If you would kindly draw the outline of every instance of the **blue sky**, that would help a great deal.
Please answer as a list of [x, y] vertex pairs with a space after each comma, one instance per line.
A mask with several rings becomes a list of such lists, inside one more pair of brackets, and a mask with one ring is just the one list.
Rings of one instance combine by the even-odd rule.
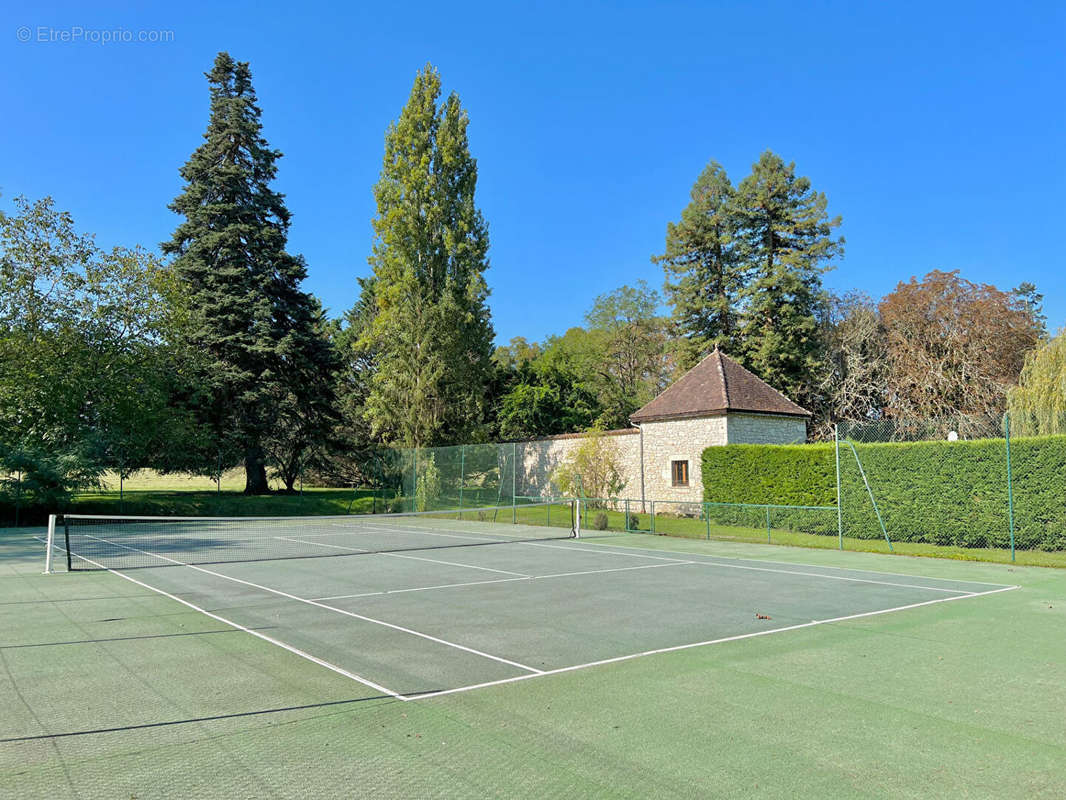
[[[832, 289], [860, 288], [876, 296], [932, 269], [960, 269], [964, 277], [1009, 288], [1030, 279], [1045, 293], [1050, 327], [1066, 324], [1066, 274], [1061, 241], [1066, 225], [1066, 7], [1061, 3], [800, 3], [792, 2], [387, 4], [267, 3], [45, 3], [8, 12], [0, 36], [0, 108], [0, 203], [8, 209], [13, 195], [51, 196], [103, 244], [159, 244], [178, 222], [166, 206], [181, 188], [177, 170], [199, 143], [207, 118], [206, 72], [219, 49], [251, 63], [269, 142], [284, 152], [277, 184], [294, 216], [289, 245], [309, 260], [309, 286], [336, 315], [352, 305], [371, 245], [372, 187], [380, 170], [384, 130], [404, 104], [416, 70], [428, 61], [440, 68], [447, 91], [457, 90], [471, 117], [470, 141], [480, 169], [479, 201], [490, 225], [492, 309], [499, 341], [521, 335], [533, 341], [579, 323], [595, 295], [642, 278], [660, 287], [663, 273], [648, 258], [662, 250], [666, 223], [678, 217], [694, 180], [708, 160], [718, 160], [738, 182], [767, 147], [789, 160], [829, 197], [830, 213], [842, 215], [847, 254], [825, 278]], [[172, 30], [169, 43], [83, 41], [102, 31]]]

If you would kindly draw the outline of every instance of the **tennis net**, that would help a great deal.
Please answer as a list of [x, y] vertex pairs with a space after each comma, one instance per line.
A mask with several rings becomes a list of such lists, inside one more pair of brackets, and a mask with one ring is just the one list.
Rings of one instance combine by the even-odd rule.
[[63, 536], [69, 570], [119, 569], [284, 559], [348, 556], [385, 552], [462, 547], [576, 537], [573, 501], [558, 501], [458, 510], [359, 515], [300, 517], [171, 517], [64, 515]]

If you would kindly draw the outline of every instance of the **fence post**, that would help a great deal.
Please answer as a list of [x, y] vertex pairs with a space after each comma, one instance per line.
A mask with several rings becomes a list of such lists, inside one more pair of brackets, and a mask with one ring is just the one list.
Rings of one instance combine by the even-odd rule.
[[705, 501], [703, 504], [703, 511], [705, 520], [706, 534], [706, 540], [710, 540], [711, 536], [710, 527], [709, 506]]
[[771, 528], [770, 511], [770, 507], [768, 504], [765, 508], [765, 516], [767, 536], [767, 543], [770, 544], [771, 542]]
[[1009, 413], [1005, 413], [1003, 422], [1005, 439], [1008, 504], [1011, 561], [1015, 562], [1015, 525], [1013, 507], [1013, 498], [1010, 432]]
[[[465, 481], [465, 445], [460, 445], [461, 461], [458, 507], [461, 512], [463, 505], [463, 493]], [[480, 504], [475, 502], [475, 508]]]
[[517, 520], [516, 495], [517, 454], [517, 442], [512, 443], [512, 511], [513, 509], [512, 518], [514, 524]]
[[655, 534], [655, 500], [649, 502], [650, 512], [650, 533]]
[[841, 492], [839, 444], [838, 426], [834, 423], [834, 444], [836, 479], [836, 498], [837, 512], [838, 534], [838, 549], [843, 550], [842, 499]]

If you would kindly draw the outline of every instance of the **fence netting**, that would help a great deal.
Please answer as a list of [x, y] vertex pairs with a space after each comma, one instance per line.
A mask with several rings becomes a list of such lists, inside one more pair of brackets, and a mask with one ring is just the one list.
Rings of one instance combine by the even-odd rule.
[[453, 446], [395, 450], [390, 457], [394, 474], [398, 473], [400, 492], [395, 504], [395, 511], [423, 511], [520, 504], [531, 500], [516, 499], [521, 467], [518, 463], [518, 447], [513, 443], [488, 443]]
[[917, 542], [959, 548], [1066, 550], [1066, 415], [955, 416], [936, 419], [891, 419], [839, 425], [837, 454], [840, 460], [840, 503], [844, 534], [859, 538], [877, 538], [886, 535], [894, 542]]

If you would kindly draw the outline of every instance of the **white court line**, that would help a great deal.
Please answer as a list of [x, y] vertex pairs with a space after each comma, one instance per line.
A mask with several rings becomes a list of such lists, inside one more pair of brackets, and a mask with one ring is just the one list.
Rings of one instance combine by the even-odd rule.
[[[878, 575], [885, 575], [909, 578], [921, 578], [932, 580], [990, 586], [1000, 588], [1008, 585], [1000, 583], [972, 580], [961, 581], [956, 579], [924, 576], [858, 567], [839, 567], [801, 562], [785, 562], [768, 559], [755, 559], [699, 553], [688, 553], [678, 551], [682, 554], [729, 561], [742, 561], [763, 564], [776, 564], [784, 566], [792, 566], [865, 572]], [[599, 548], [617, 547], [632, 550], [646, 551], [648, 549], [636, 544], [624, 544], [604, 543], [593, 545], [599, 552]], [[859, 551], [846, 551], [852, 553], [866, 555], [888, 555], [883, 553]], [[992, 566], [1008, 566], [997, 562], [974, 562]], [[691, 539], [690, 541], [707, 541], [703, 539]], [[780, 547], [792, 547], [790, 546], [776, 545]], [[628, 553], [617, 553], [622, 556]], [[705, 563], [720, 563], [718, 562], [701, 562]], [[801, 548], [807, 551], [811, 548]], [[793, 549], [802, 549], [795, 546]], [[529, 544], [537, 543], [525, 542]]]
[[276, 536], [275, 539], [304, 544], [343, 550], [359, 553], [417, 560], [445, 565], [462, 567], [525, 578], [532, 577], [527, 574], [457, 562], [453, 562], [406, 554], [391, 552], [374, 551], [346, 546], [315, 542], [280, 536]]
[[542, 674], [543, 671], [532, 667], [411, 629], [335, 607], [269, 587], [210, 570], [147, 551], [125, 545], [88, 534], [83, 534], [89, 538], [137, 552], [197, 571], [274, 594], [286, 598], [396, 630], [447, 646], [525, 670], [531, 673]]
[[339, 599], [347, 599], [400, 593], [425, 591], [439, 589], [471, 586], [529, 580], [528, 578], [520, 578], [516, 577], [461, 583], [456, 583], [432, 586], [392, 590], [387, 590], [345, 595], [312, 598], [316, 601], [325, 601]]
[[405, 700], [414, 701], [470, 691], [477, 689], [517, 682], [524, 680], [559, 674], [666, 653], [759, 637], [779, 633], [880, 615], [919, 607], [994, 594], [1021, 588], [1013, 585], [978, 593], [972, 593], [937, 599], [890, 608], [804, 623], [768, 630], [736, 635], [717, 639], [649, 650], [545, 671], [538, 675], [524, 675], [417, 695], [404, 697]]
[[[309, 661], [380, 692], [401, 700], [407, 700], [408, 698], [383, 686], [317, 657], [286, 643], [209, 611], [175, 595], [145, 583], [123, 573], [104, 566], [93, 560], [75, 553], [70, 553], [74, 557], [83, 560], [146, 589], [166, 597], [218, 621], [268, 642]], [[65, 548], [55, 545], [58, 548], [66, 552]]]
[[[912, 588], [958, 594], [971, 594], [966, 590], [886, 581], [796, 570], [767, 567], [760, 567], [716, 561], [688, 560], [647, 554], [642, 550], [638, 553], [619, 552], [607, 549], [610, 545], [599, 545], [591, 547], [583, 547], [577, 544], [553, 545], [543, 542], [515, 541], [511, 543], [537, 547], [588, 552], [665, 561], [676, 563], [689, 563], [704, 566], [767, 572], [822, 578], [830, 580], [864, 583], [902, 588]], [[380, 530], [415, 530], [426, 535], [471, 539], [490, 542], [495, 540], [484, 540], [477, 537], [426, 531], [419, 529], [409, 529], [398, 526], [386, 526]], [[951, 581], [952, 579], [929, 578], [929, 580]], [[828, 569], [848, 569], [846, 568], [828, 567]], [[974, 581], [983, 585], [996, 585]], [[636, 551], [640, 548], [630, 548]], [[706, 556], [713, 559], [718, 557]]]
[[393, 594], [482, 585], [507, 582], [537, 580], [544, 579], [638, 570], [655, 568], [672, 567], [695, 562], [680, 562], [676, 563], [643, 565], [639, 566], [550, 574], [459, 583], [391, 590], [386, 590], [347, 595], [313, 598], [319, 601], [355, 598]]
[[[605, 553], [622, 556], [661, 560], [679, 563], [689, 563], [694, 565], [767, 572], [805, 576], [835, 580], [873, 584], [904, 588], [912, 588], [966, 595], [975, 594], [962, 589], [952, 589], [915, 584], [909, 584], [804, 571], [751, 566], [742, 564], [724, 563], [720, 561], [686, 560], [645, 554], [643, 550], [638, 553], [621, 553], [609, 550], [604, 550], [597, 546], [593, 549], [572, 545], [562, 546], [536, 542], [523, 542], [528, 545], [558, 549], [576, 549], [586, 552]], [[954, 579], [928, 578], [930, 580], [952, 581]], [[973, 582], [983, 585], [1004, 586], [1001, 584], [985, 584], [981, 582]], [[848, 568], [827, 567], [827, 569], [846, 569]], [[631, 548], [637, 551], [641, 548]], [[711, 559], [716, 556], [706, 556]], [[907, 576], [911, 577], [925, 577], [923, 576]], [[964, 583], [967, 581], [954, 581]]]

